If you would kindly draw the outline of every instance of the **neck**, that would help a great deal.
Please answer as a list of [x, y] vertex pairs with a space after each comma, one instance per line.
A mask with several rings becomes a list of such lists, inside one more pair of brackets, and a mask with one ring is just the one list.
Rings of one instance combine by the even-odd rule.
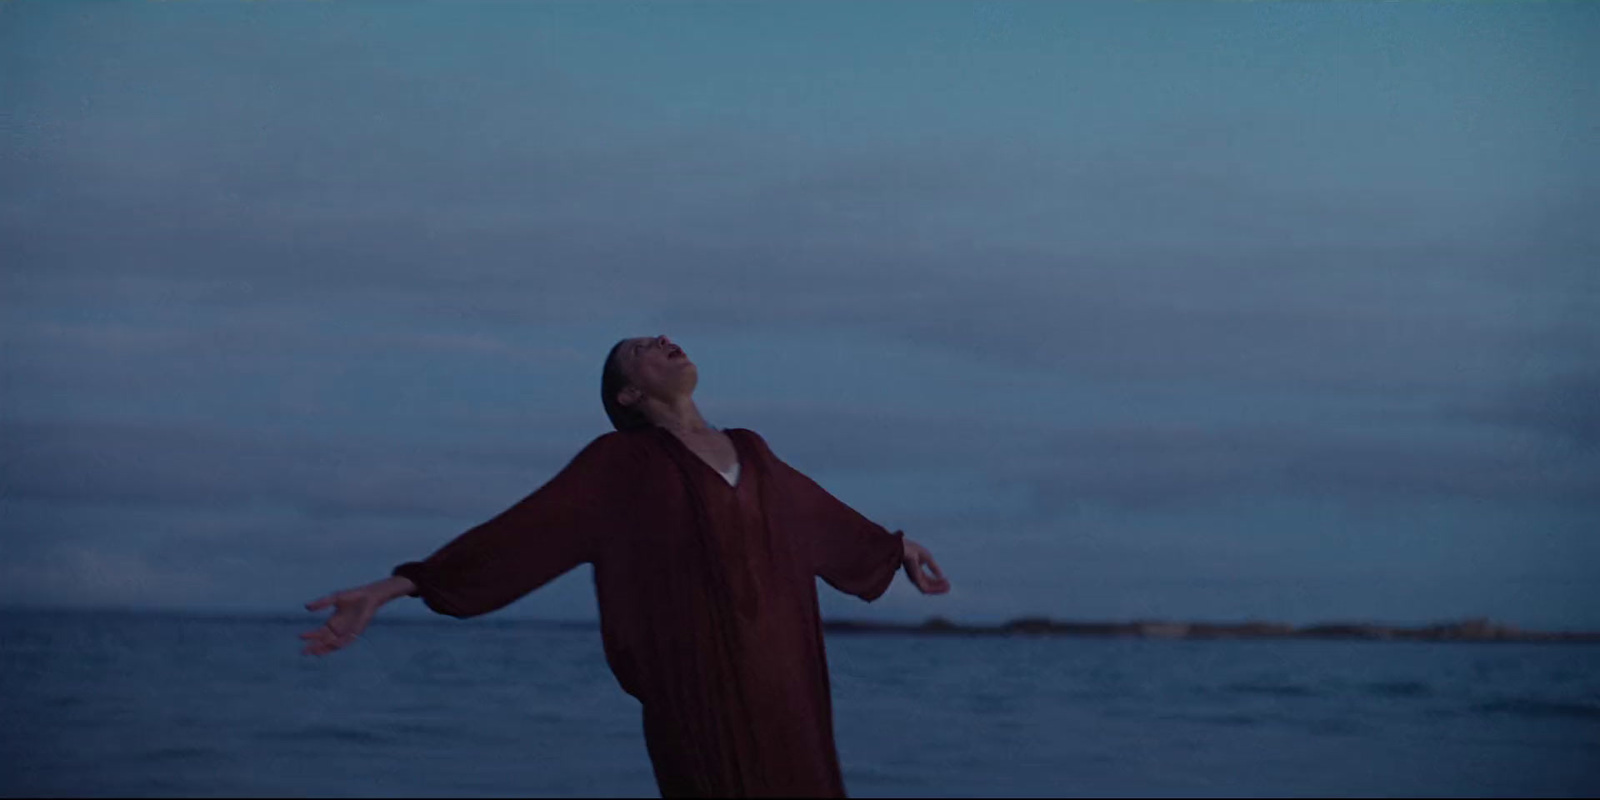
[[686, 395], [668, 400], [653, 400], [646, 415], [655, 424], [679, 435], [691, 435], [707, 433], [713, 430], [700, 413], [690, 396]]

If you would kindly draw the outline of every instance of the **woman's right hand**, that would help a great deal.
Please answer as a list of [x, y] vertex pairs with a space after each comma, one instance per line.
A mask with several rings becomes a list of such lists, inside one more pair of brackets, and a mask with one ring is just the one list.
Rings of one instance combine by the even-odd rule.
[[354, 642], [372, 620], [381, 606], [390, 600], [408, 593], [414, 586], [408, 579], [396, 576], [367, 585], [333, 593], [306, 604], [307, 611], [315, 611], [332, 606], [335, 612], [323, 626], [299, 635], [307, 644], [301, 653], [320, 656], [342, 648]]

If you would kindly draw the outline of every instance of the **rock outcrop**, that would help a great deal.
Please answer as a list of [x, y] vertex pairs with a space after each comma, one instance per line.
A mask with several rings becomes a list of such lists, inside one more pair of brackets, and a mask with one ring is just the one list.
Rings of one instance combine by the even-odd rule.
[[1163, 639], [1262, 639], [1267, 638], [1346, 639], [1397, 641], [1600, 642], [1600, 632], [1534, 632], [1480, 618], [1418, 627], [1404, 627], [1361, 622], [1330, 622], [1297, 627], [1289, 624], [1258, 621], [1230, 623], [1143, 620], [1128, 622], [1060, 621], [1042, 617], [1019, 618], [997, 625], [966, 625], [935, 616], [920, 624], [887, 623], [860, 621], [828, 621], [823, 624], [828, 632], [980, 636], [1009, 635], [1152, 638]]

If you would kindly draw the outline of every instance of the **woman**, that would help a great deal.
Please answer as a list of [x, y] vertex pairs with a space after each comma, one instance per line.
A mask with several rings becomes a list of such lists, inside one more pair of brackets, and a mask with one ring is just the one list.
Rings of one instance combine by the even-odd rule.
[[336, 609], [326, 625], [302, 635], [308, 654], [323, 655], [351, 643], [384, 603], [402, 596], [418, 596], [435, 612], [465, 619], [499, 609], [582, 563], [592, 563], [606, 660], [621, 687], [642, 703], [644, 734], [659, 788], [664, 796], [845, 795], [833, 737], [828, 677], [815, 578], [869, 602], [883, 593], [899, 568], [927, 595], [948, 592], [949, 583], [925, 548], [866, 519], [772, 454], [760, 435], [745, 429], [720, 430], [707, 424], [692, 400], [698, 369], [680, 347], [662, 337], [622, 339], [608, 353], [602, 372], [602, 401], [616, 431], [597, 437], [549, 482], [498, 516], [467, 531], [422, 561], [398, 565], [388, 579], [314, 600], [307, 610]]

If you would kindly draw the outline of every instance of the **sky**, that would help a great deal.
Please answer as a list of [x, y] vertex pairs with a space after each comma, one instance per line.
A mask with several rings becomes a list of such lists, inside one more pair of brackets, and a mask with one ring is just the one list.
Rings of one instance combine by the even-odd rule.
[[[953, 583], [949, 595], [924, 598], [902, 577], [872, 605], [821, 588], [827, 617], [883, 620], [1136, 619], [1427, 622], [1483, 616], [1533, 629], [1600, 629], [1600, 108], [1600, 6], [1574, 3], [259, 4], [7, 2], [0, 14], [0, 605], [121, 607], [295, 614], [312, 597], [384, 577], [535, 490], [608, 425], [597, 396], [602, 357], [619, 337], [668, 334], [699, 364], [698, 404], [712, 425], [758, 430], [777, 454], [870, 518], [929, 547]], [[594, 619], [591, 570], [583, 566], [498, 613], [502, 618]], [[414, 599], [384, 613], [428, 614]]]

